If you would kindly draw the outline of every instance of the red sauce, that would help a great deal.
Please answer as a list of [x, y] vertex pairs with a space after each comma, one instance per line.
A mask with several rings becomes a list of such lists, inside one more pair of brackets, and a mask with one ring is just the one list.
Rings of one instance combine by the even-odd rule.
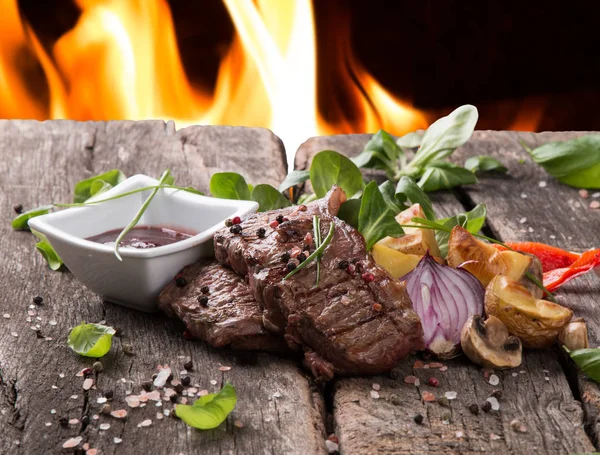
[[[120, 247], [131, 247], [139, 249], [145, 249], [158, 247], [172, 244], [192, 237], [196, 233], [191, 233], [160, 226], [136, 226], [127, 233], [120, 243]], [[88, 238], [86, 240], [108, 245], [114, 245], [115, 241], [122, 231], [122, 229], [111, 230]]]

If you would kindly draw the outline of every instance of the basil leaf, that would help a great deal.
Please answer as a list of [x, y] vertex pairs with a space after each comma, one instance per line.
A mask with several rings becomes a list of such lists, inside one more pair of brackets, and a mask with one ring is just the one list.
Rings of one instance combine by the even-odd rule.
[[588, 348], [575, 350], [571, 351], [563, 346], [573, 360], [578, 366], [588, 377], [596, 382], [600, 383], [600, 348]]
[[349, 198], [356, 193], [364, 188], [364, 184], [360, 170], [351, 160], [335, 151], [326, 150], [320, 152], [314, 156], [310, 170], [310, 177], [311, 183], [317, 198], [322, 198], [335, 185], [340, 186]]
[[374, 244], [381, 239], [387, 236], [394, 237], [399, 237], [403, 235], [404, 231], [394, 218], [395, 214], [387, 205], [376, 183], [372, 180], [366, 187], [362, 196], [360, 209], [358, 217], [358, 231], [362, 234], [365, 239], [367, 250], [371, 250]]
[[528, 150], [534, 161], [539, 164], [551, 175], [563, 183], [580, 188], [600, 188], [600, 135], [588, 135], [564, 142], [553, 142], [545, 144], [533, 150]]
[[215, 173], [211, 178], [209, 186], [213, 197], [238, 200], [251, 200], [251, 193], [249, 187], [244, 178], [244, 177], [239, 174], [230, 172], [224, 172], [222, 173]]
[[392, 182], [387, 180], [378, 187], [385, 201], [388, 206], [396, 215], [405, 209], [403, 202], [396, 195], [396, 188]]
[[494, 171], [504, 173], [508, 170], [501, 162], [494, 158], [489, 156], [475, 156], [467, 159], [464, 166], [466, 169], [472, 172], [477, 172], [481, 171], [483, 172]]
[[40, 241], [35, 245], [37, 250], [39, 251], [46, 261], [48, 265], [51, 270], [56, 271], [60, 269], [63, 264], [63, 262], [49, 242], [44, 234], [34, 230], [31, 231]]
[[444, 189], [448, 189], [461, 185], [477, 183], [477, 179], [474, 173], [466, 169], [449, 162], [439, 161], [435, 161], [428, 164], [423, 175], [417, 184], [426, 192], [430, 192]]
[[436, 240], [440, 250], [441, 257], [445, 258], [447, 256], [448, 248], [448, 243], [450, 234], [449, 230], [456, 226], [459, 225], [467, 229], [470, 233], [475, 234], [479, 232], [485, 223], [487, 211], [485, 204], [480, 203], [470, 211], [465, 213], [461, 213], [450, 217], [437, 220], [437, 223], [441, 224], [450, 229], [446, 231], [438, 229], [435, 233]]
[[427, 219], [431, 220], [435, 220], [435, 213], [431, 201], [422, 188], [418, 185], [415, 182], [412, 178], [404, 176], [400, 180], [396, 188], [396, 199], [400, 198], [401, 202], [404, 202], [408, 199], [412, 203], [418, 203], [421, 207]]
[[28, 220], [35, 217], [47, 214], [53, 209], [53, 205], [45, 205], [22, 213], [12, 220], [11, 225], [13, 229], [21, 230], [25, 230], [29, 229]]
[[176, 415], [188, 425], [195, 428], [205, 430], [217, 428], [223, 422], [236, 406], [237, 400], [236, 390], [230, 383], [226, 383], [219, 393], [206, 395], [195, 401], [193, 405], [187, 405], [177, 404], [175, 410]]
[[259, 207], [258, 211], [261, 212], [283, 208], [291, 205], [290, 201], [285, 196], [272, 186], [267, 184], [260, 184], [255, 186], [251, 196], [253, 200], [259, 203]]
[[[93, 196], [92, 187], [96, 181], [103, 182], [111, 187], [111, 188], [126, 179], [126, 177], [124, 173], [117, 169], [113, 169], [105, 173], [80, 181], [75, 185], [74, 192], [74, 203], [80, 203], [84, 202], [92, 196]], [[103, 185], [99, 187], [96, 183], [96, 190], [99, 190]]]
[[424, 135], [416, 132], [411, 132], [397, 139], [396, 144], [403, 148], [416, 148], [420, 146]]
[[279, 186], [279, 191], [282, 192], [289, 188], [303, 183], [310, 178], [310, 172], [305, 170], [294, 170], [287, 175], [284, 180]]
[[337, 217], [343, 220], [350, 225], [356, 229], [358, 229], [358, 220], [361, 204], [361, 199], [359, 198], [357, 199], [349, 199], [343, 203], [342, 203], [338, 212]]
[[409, 163], [407, 175], [411, 175], [415, 173], [417, 169], [422, 168], [432, 161], [440, 160], [452, 154], [454, 150], [468, 141], [472, 134], [478, 119], [478, 112], [475, 106], [469, 105], [464, 105], [455, 110], [447, 116], [439, 119], [429, 126], [422, 139], [420, 147], [413, 160]]
[[68, 341], [68, 346], [77, 353], [83, 356], [98, 358], [103, 356], [110, 350], [112, 337], [115, 333], [114, 328], [98, 324], [82, 322], [79, 326], [73, 328], [69, 334]]

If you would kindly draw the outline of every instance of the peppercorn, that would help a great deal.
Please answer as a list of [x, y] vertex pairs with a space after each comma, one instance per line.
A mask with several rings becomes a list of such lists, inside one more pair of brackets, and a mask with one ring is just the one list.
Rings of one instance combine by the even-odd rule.
[[349, 262], [345, 260], [343, 260], [338, 263], [338, 268], [344, 270], [348, 268], [349, 264]]
[[171, 394], [169, 398], [171, 402], [176, 403], [178, 400], [178, 395], [176, 394]]
[[430, 377], [427, 382], [428, 385], [432, 387], [438, 387], [439, 385], [439, 381], [438, 379], [434, 377]]
[[421, 425], [423, 422], [424, 418], [422, 414], [416, 414], [413, 418], [414, 422], [419, 425]]
[[296, 258], [300, 263], [304, 262], [307, 258], [305, 254], [304, 253], [300, 253]]
[[291, 262], [288, 262], [286, 267], [288, 272], [290, 272], [296, 269], [296, 264], [294, 262], [290, 261]]
[[118, 327], [114, 329], [115, 331], [114, 336], [117, 337], [121, 337], [123, 332], [121, 328]]
[[303, 212], [307, 210], [307, 206], [305, 205], [301, 205], [298, 207], [298, 211], [302, 211]]
[[399, 377], [399, 373], [396, 371], [392, 371], [394, 370], [387, 372], [387, 377], [392, 380], [397, 380]]
[[270, 222], [269, 226], [273, 229], [277, 228], [279, 224], [279, 222], [275, 220], [274, 220]]
[[[372, 282], [376, 279], [375, 278], [373, 274], [369, 272], [366, 272], [361, 275], [362, 279], [366, 282]], [[358, 265], [360, 264], [357, 264], [356, 271], [359, 272]]]
[[492, 392], [491, 396], [497, 398], [495, 399], [500, 399], [502, 396], [502, 390], [496, 389], [495, 388]]
[[243, 230], [241, 225], [237, 224], [230, 227], [230, 232], [237, 235], [237, 234], [241, 234], [242, 230]]
[[89, 419], [90, 419], [88, 415], [84, 415], [83, 417], [82, 415], [81, 421], [82, 425], [87, 426], [89, 423]]
[[167, 382], [169, 382], [173, 380], [174, 377], [172, 372], [167, 378]]
[[193, 363], [191, 359], [188, 359], [184, 364], [184, 369], [186, 369], [188, 371], [193, 371]]
[[238, 216], [237, 216], [235, 217], [230, 221], [234, 224], [232, 225], [235, 225], [240, 224], [241, 222], [241, 218]]
[[43, 297], [39, 296], [36, 296], [32, 298], [34, 304], [38, 305], [42, 305], [43, 303]]
[[210, 290], [208, 286], [202, 286], [201, 289], [200, 289], [203, 294], [207, 294], [211, 291]]
[[491, 404], [488, 400], [481, 405], [481, 409], [485, 412], [488, 413], [491, 409]]
[[443, 396], [438, 399], [438, 404], [445, 407], [450, 407], [450, 403], [449, 399], [445, 396]]
[[60, 417], [59, 422], [60, 426], [64, 427], [68, 427], [69, 419], [65, 417]]
[[40, 329], [36, 329], [35, 334], [36, 332], [36, 337], [40, 339], [45, 338], [45, 337], [42, 333]]
[[101, 407], [100, 412], [102, 414], [110, 414], [112, 410], [112, 407], [108, 402]]
[[181, 384], [182, 382], [183, 386], [189, 386], [191, 382], [191, 378], [188, 376], [186, 376], [181, 379]]
[[114, 397], [114, 392], [113, 390], [109, 390], [104, 392], [104, 397], [110, 400]]
[[153, 386], [153, 382], [149, 381], [146, 381], [142, 383], [141, 386], [146, 392], [150, 392], [151, 391]]
[[475, 403], [471, 403], [468, 408], [471, 413], [475, 415], [479, 415], [479, 406]]
[[180, 277], [176, 277], [175, 282], [176, 286], [180, 288], [182, 288], [186, 286], [187, 285], [187, 281], [185, 277], [179, 276]]
[[209, 300], [207, 296], [199, 296], [198, 299], [197, 299], [200, 304], [205, 307], [208, 305], [208, 300]]
[[380, 312], [382, 309], [382, 305], [378, 303], [374, 303], [372, 307], [373, 311], [378, 312]]
[[355, 266], [358, 273], [361, 273], [363, 271], [364, 267], [362, 263], [360, 262], [356, 262]]
[[179, 383], [173, 387], [176, 393], [181, 394], [184, 389], [182, 384], [180, 383]]
[[13, 206], [13, 211], [14, 209], [15, 213], [20, 214], [23, 212], [23, 208], [22, 204], [17, 204]]
[[233, 226], [233, 223], [231, 219], [229, 218], [227, 218], [224, 223], [225, 223], [225, 226], [229, 227]]
[[93, 369], [98, 373], [102, 372], [103, 370], [103, 366], [101, 362], [97, 361], [93, 363]]
[[284, 222], [284, 217], [283, 215], [279, 215], [276, 217], [276, 221], [280, 224]]
[[260, 238], [264, 238], [266, 233], [266, 229], [261, 227], [257, 231], [257, 236]]
[[281, 255], [281, 260], [283, 263], [287, 263], [290, 259], [291, 257], [289, 253], [287, 252], [286, 252]]

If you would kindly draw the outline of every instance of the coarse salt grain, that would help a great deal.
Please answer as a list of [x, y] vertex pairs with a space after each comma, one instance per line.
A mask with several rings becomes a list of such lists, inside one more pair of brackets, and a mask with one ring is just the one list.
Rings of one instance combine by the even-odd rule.
[[547, 182], [545, 181], [540, 181], [538, 184], [539, 187], [543, 188], [547, 186]]
[[444, 365], [442, 363], [438, 362], [430, 362], [429, 365], [430, 368], [442, 368]]
[[597, 192], [592, 194], [592, 198], [600, 198], [600, 192]]
[[105, 397], [98, 397], [100, 398], [96, 398], [98, 399], [96, 400], [98, 404], [103, 404], [107, 402], [107, 398]]
[[462, 431], [457, 431], [455, 434], [457, 438], [462, 438], [464, 436], [464, 432]]
[[98, 453], [98, 449], [94, 448], [90, 448], [86, 450], [86, 455], [97, 455]]
[[75, 418], [71, 419], [67, 422], [71, 425], [76, 425], [80, 423], [79, 419]]
[[240, 420], [235, 420], [234, 423], [233, 423], [236, 428], [243, 428], [244, 425], [243, 424]]
[[165, 417], [164, 416], [162, 413], [158, 412], [157, 411], [156, 418], [157, 420], [161, 420]]
[[435, 395], [432, 393], [428, 391], [424, 391], [423, 393], [422, 391], [422, 398], [424, 401], [431, 402], [436, 400]]
[[514, 372], [510, 375], [512, 375], [512, 377], [517, 377], [518, 375], [518, 373]]
[[138, 424], [137, 427], [147, 427], [152, 425], [152, 421], [150, 419], [146, 419]]
[[497, 440], [501, 439], [501, 436], [498, 435], [494, 433], [491, 433], [490, 435], [490, 439], [493, 440]]
[[11, 335], [14, 337], [18, 337], [18, 333], [14, 332], [11, 332]]
[[59, 388], [55, 385], [52, 385], [51, 388], [53, 389], [57, 389]]
[[82, 446], [82, 449], [87, 451], [90, 447], [90, 444], [86, 442], [86, 444], [85, 442]]
[[418, 360], [413, 364], [413, 368], [415, 369], [419, 369], [423, 368], [424, 364], [422, 361]]
[[522, 217], [519, 221], [520, 224], [523, 224], [527, 222], [527, 218], [526, 217]]
[[205, 389], [201, 390], [196, 394], [199, 396], [204, 396], [209, 394], [209, 391]]
[[217, 383], [217, 381], [213, 379], [214, 380], [211, 380], [209, 381], [211, 385], [216, 385]]
[[78, 395], [74, 395], [70, 396], [70, 399], [76, 400], [78, 397]]
[[163, 414], [168, 417], [170, 414], [170, 410], [166, 409], [164, 411], [163, 409]]
[[111, 416], [115, 418], [121, 419], [126, 417], [127, 415], [127, 411], [124, 409], [120, 409], [122, 410], [115, 410], [110, 413]]
[[53, 424], [50, 422], [46, 422], [45, 425], [47, 427], [51, 426]]
[[523, 193], [521, 193], [520, 197], [524, 199], [526, 199], [528, 197], [527, 194]]
[[442, 366], [439, 370], [439, 371], [443, 372], [447, 371], [449, 367], [446, 365]]
[[93, 416], [92, 414], [92, 419], [95, 420], [99, 420], [99, 416], [100, 417], [98, 414], [94, 414]]
[[95, 381], [91, 378], [88, 378], [84, 380], [83, 385], [83, 389], [85, 390], [89, 390], [92, 386], [94, 382]]
[[64, 448], [72, 448], [76, 447], [80, 444], [83, 439], [83, 437], [79, 436], [77, 437], [68, 439], [62, 446]]
[[102, 425], [101, 423], [99, 427], [100, 429], [101, 430], [105, 431], [109, 429], [110, 429], [111, 425], [107, 423], [102, 423]]
[[371, 393], [370, 394], [373, 399], [377, 399], [381, 397], [380, 396], [378, 392], [374, 390], [373, 390], [369, 392]]
[[453, 400], [457, 398], [457, 392], [455, 391], [449, 391], [445, 392], [445, 397], [449, 400]]
[[274, 398], [280, 398], [282, 396], [280, 392], [276, 392], [271, 396]]
[[420, 380], [417, 378], [414, 382], [414, 386], [417, 387], [421, 386], [420, 385]]
[[117, 437], [115, 437], [114, 436], [113, 441], [116, 444], [120, 444], [122, 441], [122, 439]]
[[172, 372], [171, 371], [170, 366], [166, 365], [160, 369], [153, 383], [155, 387], [163, 387], [166, 383], [168, 379]]
[[553, 235], [548, 236], [552, 239], [556, 239], [556, 237], [557, 236]]
[[414, 384], [417, 379], [415, 376], [409, 375], [404, 378], [404, 382], [408, 384]]
[[499, 402], [496, 397], [489, 397], [485, 400], [491, 404], [491, 409], [496, 411], [500, 409], [500, 405]]
[[580, 189], [579, 191], [579, 195], [584, 199], [589, 197], [589, 193], [588, 191], [584, 189]]
[[50, 412], [52, 414], [56, 414], [56, 410], [55, 409], [51, 409]]
[[592, 209], [596, 209], [600, 208], [600, 202], [595, 200], [591, 202], [589, 206]]
[[53, 326], [57, 325], [57, 321], [53, 320], [51, 320], [47, 323], [52, 326]]
[[528, 232], [530, 233], [534, 232], [534, 229], [532, 227], [528, 227]]
[[129, 407], [136, 408], [134, 407], [139, 407], [140, 403], [140, 400], [138, 396], [132, 396], [134, 395], [130, 396], [127, 396], [125, 399]]
[[4, 313], [3, 316], [3, 318], [8, 319], [10, 318], [10, 314], [6, 313]]
[[219, 370], [223, 372], [227, 372], [227, 371], [231, 370], [231, 367], [229, 366], [221, 366], [220, 365]]
[[379, 391], [381, 387], [380, 384], [376, 383], [373, 383], [372, 386], [373, 390], [378, 391]]
[[497, 385], [500, 383], [500, 380], [498, 376], [494, 374], [491, 374], [488, 381], [490, 385], [496, 386]]
[[329, 440], [325, 440], [325, 444], [327, 449], [329, 453], [333, 453], [338, 452], [339, 448], [339, 444]]

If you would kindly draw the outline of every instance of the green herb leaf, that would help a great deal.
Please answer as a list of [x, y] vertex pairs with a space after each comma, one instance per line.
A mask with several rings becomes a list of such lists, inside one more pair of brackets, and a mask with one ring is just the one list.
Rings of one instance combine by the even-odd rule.
[[397, 172], [397, 161], [400, 159], [404, 164], [405, 158], [403, 150], [396, 144], [392, 136], [383, 130], [379, 130], [367, 143], [360, 154], [351, 160], [360, 168], [372, 168], [385, 170], [390, 178]]
[[59, 270], [63, 263], [62, 259], [60, 258], [51, 245], [44, 234], [34, 230], [31, 231], [40, 241], [35, 245], [37, 250], [38, 250], [47, 262], [50, 269], [55, 271]]
[[539, 164], [551, 175], [563, 183], [579, 188], [600, 188], [600, 135], [588, 135], [564, 142], [553, 142], [545, 144], [533, 150], [528, 150], [534, 161]]
[[452, 154], [454, 150], [468, 141], [472, 134], [478, 119], [478, 112], [475, 106], [469, 105], [464, 105], [455, 110], [447, 116], [439, 119], [429, 126], [422, 139], [420, 147], [414, 158], [409, 164], [408, 169], [403, 171], [408, 175], [413, 175], [432, 161], [440, 160]]
[[266, 184], [260, 184], [255, 186], [252, 192], [251, 199], [259, 203], [259, 207], [258, 211], [261, 212], [283, 208], [291, 205], [290, 201], [276, 189], [270, 185]]
[[[84, 202], [103, 188], [109, 185], [108, 189], [109, 189], [127, 179], [124, 173], [117, 169], [114, 169], [107, 172], [81, 181], [76, 184], [74, 190], [74, 203], [80, 203]], [[96, 193], [92, 192], [92, 188], [96, 191]]]
[[243, 176], [232, 172], [214, 173], [210, 181], [210, 190], [213, 196], [219, 198], [238, 200], [251, 200], [251, 191]]
[[563, 346], [573, 360], [584, 373], [591, 379], [600, 384], [600, 348], [592, 348], [580, 349], [571, 351]]
[[403, 230], [394, 218], [395, 214], [388, 206], [384, 198], [375, 181], [371, 181], [364, 190], [361, 200], [361, 205], [358, 220], [358, 229], [365, 239], [367, 250], [370, 250], [376, 242], [387, 236], [394, 237], [398, 237], [404, 234]]
[[418, 203], [421, 207], [427, 219], [434, 220], [435, 218], [435, 212], [429, 198], [424, 191], [412, 178], [404, 176], [400, 180], [396, 188], [396, 198], [400, 200], [403, 204], [407, 199], [413, 204]]
[[375, 133], [365, 146], [364, 150], [370, 151], [383, 152], [384, 155], [390, 162], [395, 163], [404, 153], [403, 151], [391, 135], [383, 130], [379, 130], [376, 134]]
[[[406, 199], [406, 195], [402, 201], [402, 194], [397, 195], [395, 185], [391, 181], [387, 180], [378, 187], [386, 203], [392, 212], [398, 214], [406, 208], [403, 203]], [[418, 190], [421, 192], [423, 191], [417, 186]]]
[[310, 170], [310, 177], [311, 183], [317, 198], [323, 198], [333, 185], [339, 185], [349, 198], [364, 188], [364, 184], [360, 170], [351, 160], [335, 151], [327, 150], [320, 152], [314, 156]]
[[477, 179], [474, 173], [466, 169], [449, 162], [441, 161], [435, 161], [428, 164], [423, 175], [417, 184], [426, 192], [430, 192], [445, 189], [449, 189], [457, 186], [477, 183]]
[[28, 220], [32, 218], [50, 213], [54, 206], [52, 205], [45, 205], [22, 213], [12, 220], [11, 225], [13, 229], [24, 230], [29, 229]]
[[229, 383], [226, 383], [219, 393], [202, 396], [191, 405], [177, 404], [175, 410], [176, 415], [188, 425], [197, 429], [206, 430], [217, 428], [235, 408], [237, 401], [237, 396], [235, 388]]
[[342, 203], [338, 212], [337, 216], [356, 229], [358, 229], [358, 218], [360, 210], [361, 202], [361, 198], [354, 199], [349, 199], [343, 203]]
[[279, 191], [282, 192], [290, 188], [303, 183], [310, 178], [310, 172], [305, 170], [294, 170], [288, 174], [284, 180], [279, 187]]
[[423, 133], [411, 132], [397, 139], [396, 144], [403, 148], [415, 148], [420, 147], [423, 139]]
[[494, 158], [489, 156], [476, 156], [466, 159], [464, 167], [468, 170], [472, 172], [486, 172], [493, 171], [497, 172], [504, 173], [508, 170], [501, 162]]
[[69, 334], [68, 341], [68, 346], [77, 353], [83, 356], [98, 358], [103, 356], [110, 350], [112, 337], [115, 333], [114, 328], [98, 324], [82, 322], [79, 326], [73, 328]]
[[[303, 269], [307, 266], [314, 260], [318, 261], [322, 254], [325, 249], [330, 242], [333, 237], [335, 225], [335, 223], [331, 222], [329, 231], [327, 236], [313, 252], [297, 267], [285, 276], [282, 281], [284, 281]], [[320, 223], [318, 228], [320, 231]]]
[[[479, 232], [485, 223], [487, 213], [485, 204], [481, 203], [468, 212], [462, 213], [450, 217], [437, 220], [437, 223], [441, 224], [450, 230], [454, 227], [459, 225], [467, 229], [470, 233], [475, 234]], [[448, 248], [448, 243], [450, 235], [449, 231], [438, 230], [435, 234], [436, 240], [440, 250], [441, 257], [445, 258], [447, 256]]]

